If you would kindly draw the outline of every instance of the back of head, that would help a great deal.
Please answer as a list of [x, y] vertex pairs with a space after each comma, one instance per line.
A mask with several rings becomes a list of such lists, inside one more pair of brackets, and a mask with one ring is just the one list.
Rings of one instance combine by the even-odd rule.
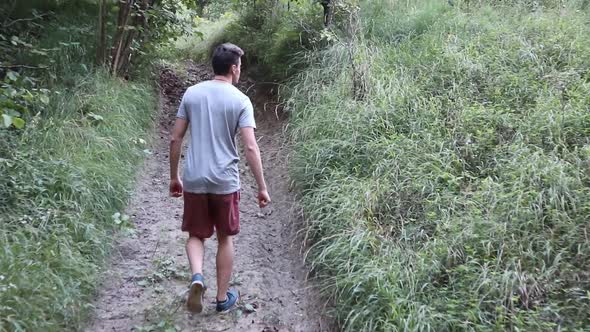
[[232, 65], [238, 65], [241, 57], [244, 53], [242, 49], [234, 44], [229, 43], [225, 43], [216, 47], [213, 54], [212, 62], [213, 70], [216, 75], [227, 75], [230, 71]]

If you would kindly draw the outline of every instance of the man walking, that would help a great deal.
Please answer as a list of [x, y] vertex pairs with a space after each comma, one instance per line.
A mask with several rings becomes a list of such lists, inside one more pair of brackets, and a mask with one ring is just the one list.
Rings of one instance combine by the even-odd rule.
[[[256, 127], [252, 104], [248, 97], [232, 85], [239, 81], [241, 70], [241, 57], [244, 53], [238, 46], [228, 43], [219, 46], [214, 51], [212, 63], [215, 76], [213, 80], [205, 81], [188, 88], [183, 97], [178, 112], [170, 143], [170, 194], [174, 197], [184, 196], [184, 213], [181, 229], [189, 234], [186, 246], [192, 277], [187, 303], [188, 309], [194, 312], [201, 312], [203, 308], [203, 296], [206, 288], [202, 269], [203, 265], [205, 240], [213, 235], [215, 229], [217, 234], [218, 248], [216, 260], [217, 274], [217, 311], [223, 313], [228, 312], [238, 301], [238, 292], [234, 289], [228, 289], [233, 265], [233, 236], [240, 232], [239, 214], [240, 186], [238, 163], [239, 159], [235, 141], [235, 136], [239, 130], [248, 163], [258, 185], [258, 201], [261, 208], [271, 203], [264, 178], [260, 154], [254, 132]], [[179, 177], [178, 168], [183, 138], [190, 125], [191, 133], [182, 182]]]

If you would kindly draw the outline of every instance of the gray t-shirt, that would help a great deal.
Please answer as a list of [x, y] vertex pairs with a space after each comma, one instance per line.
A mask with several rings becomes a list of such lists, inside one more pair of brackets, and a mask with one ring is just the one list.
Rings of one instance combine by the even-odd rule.
[[176, 117], [189, 120], [190, 140], [184, 166], [183, 177], [184, 191], [195, 193], [227, 194], [236, 192], [240, 190], [240, 184], [238, 164], [239, 160], [235, 139], [239, 128], [250, 127], [256, 128], [252, 104], [249, 98], [231, 84], [213, 80], [202, 82], [187, 89], [182, 100]]

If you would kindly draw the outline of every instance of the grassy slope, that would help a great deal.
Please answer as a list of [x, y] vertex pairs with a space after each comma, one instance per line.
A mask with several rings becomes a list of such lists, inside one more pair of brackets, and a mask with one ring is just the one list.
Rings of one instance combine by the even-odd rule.
[[142, 159], [144, 147], [140, 138], [145, 138], [153, 124], [156, 107], [156, 99], [153, 87], [148, 84], [120, 81], [93, 67], [94, 8], [76, 8], [74, 16], [67, 10], [46, 23], [38, 42], [42, 46], [54, 48], [61, 42], [69, 43], [51, 54], [51, 70], [42, 81], [53, 90], [50, 106], [40, 110], [39, 116], [30, 119], [25, 130], [19, 133], [0, 131], [0, 291], [0, 330], [54, 331], [73, 330], [80, 327], [88, 311], [101, 261], [108, 251], [113, 232], [117, 227], [110, 215], [124, 208], [135, 177], [135, 168]]
[[579, 330], [590, 325], [589, 275], [590, 243], [587, 236], [590, 217], [590, 29], [585, 11], [547, 9], [474, 7], [452, 8], [444, 1], [422, 1], [407, 8], [407, 1], [378, 1], [362, 3], [364, 40], [353, 47], [357, 67], [366, 69], [367, 97], [362, 101], [353, 100], [347, 45], [339, 43], [309, 58], [310, 67], [291, 84], [292, 133], [295, 146], [293, 175], [301, 190], [309, 234], [312, 244], [309, 259], [335, 301], [335, 311], [346, 330], [501, 330], [515, 328], [532, 331], [553, 330], [558, 325], [567, 330]]

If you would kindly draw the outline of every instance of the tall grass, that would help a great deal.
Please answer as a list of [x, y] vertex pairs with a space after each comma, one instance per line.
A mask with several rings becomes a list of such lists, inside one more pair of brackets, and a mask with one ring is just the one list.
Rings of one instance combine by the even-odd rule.
[[48, 60], [49, 70], [37, 78], [38, 87], [48, 87], [51, 91], [50, 105], [36, 108], [23, 131], [0, 130], [0, 331], [60, 331], [81, 329], [91, 306], [102, 260], [109, 250], [112, 237], [118, 226], [111, 217], [114, 212], [124, 209], [134, 181], [136, 167], [144, 155], [143, 141], [153, 124], [156, 107], [155, 89], [149, 84], [139, 82], [127, 82], [111, 77], [101, 69], [93, 67], [94, 22], [88, 17], [94, 17], [95, 11], [80, 11], [74, 16], [67, 10], [58, 14], [44, 24], [37, 41], [40, 47], [53, 48], [48, 58], [22, 60], [31, 65]]
[[222, 40], [227, 28], [236, 20], [235, 13], [229, 12], [213, 22], [203, 18], [199, 18], [199, 22], [194, 29], [198, 32], [183, 36], [176, 41], [174, 49], [169, 50], [171, 54], [167, 57], [173, 62], [179, 59], [190, 60], [197, 62], [207, 62], [210, 56], [209, 51], [213, 49]]
[[[34, 120], [16, 142], [2, 140], [0, 144], [0, 191], [1, 195], [0, 252], [0, 322], [3, 330], [75, 330], [82, 322], [92, 300], [101, 262], [110, 245], [109, 239], [116, 226], [110, 215], [124, 208], [134, 179], [135, 167], [142, 158], [144, 147], [135, 143], [145, 135], [152, 122], [155, 105], [154, 95], [150, 86], [118, 82], [104, 74], [98, 73], [89, 77], [73, 91], [58, 98], [52, 104], [60, 114]], [[98, 122], [88, 114], [103, 117]]]
[[[289, 107], [292, 112], [291, 132], [294, 146], [292, 174], [300, 189], [310, 247], [307, 258], [335, 303], [333, 311], [345, 331], [444, 331], [469, 330], [485, 331], [514, 330], [540, 331], [557, 330], [580, 331], [590, 327], [590, 239], [590, 36], [589, 15], [577, 5], [532, 7], [521, 1], [513, 6], [489, 6], [484, 2], [449, 6], [446, 1], [406, 1], [384, 0], [361, 3], [362, 39], [356, 46], [342, 42], [307, 57], [308, 68], [291, 83]], [[357, 54], [353, 61], [364, 64], [367, 90], [364, 99], [354, 98], [349, 48], [368, 50]]]
[[[226, 25], [217, 33], [209, 34], [207, 46], [212, 47], [224, 42], [235, 43], [245, 51], [242, 61], [243, 66], [252, 74], [256, 74], [268, 81], [275, 80], [282, 80], [299, 72], [304, 68], [305, 62], [297, 52], [308, 51], [321, 44], [320, 32], [322, 28], [320, 4], [314, 1], [294, 3], [263, 1], [257, 1], [251, 4], [244, 4], [237, 6], [237, 17], [227, 20], [220, 20]], [[195, 49], [203, 49], [201, 44], [200, 47]], [[205, 30], [210, 30], [211, 26]], [[213, 51], [210, 47], [209, 52]]]

